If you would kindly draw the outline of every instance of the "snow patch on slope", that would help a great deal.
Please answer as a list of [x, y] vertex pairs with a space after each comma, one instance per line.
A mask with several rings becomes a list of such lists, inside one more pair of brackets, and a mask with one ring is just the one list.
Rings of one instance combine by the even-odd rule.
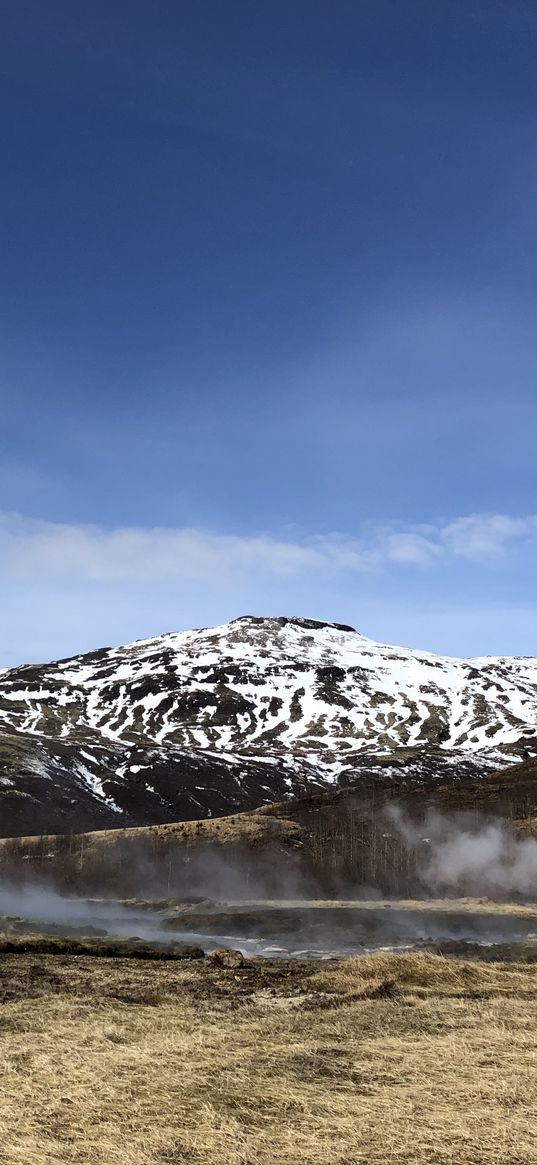
[[150, 751], [161, 759], [178, 749], [202, 751], [207, 761], [213, 756], [233, 766], [249, 762], [286, 765], [286, 780], [305, 766], [331, 781], [359, 766], [365, 756], [435, 749], [455, 766], [466, 756], [482, 771], [537, 753], [537, 659], [492, 657], [463, 660], [378, 643], [345, 626], [300, 618], [243, 617], [220, 627], [169, 634], [44, 665], [4, 670], [0, 675], [0, 726], [39, 737], [81, 742], [79, 774], [99, 799], [107, 800], [99, 774], [99, 751], [106, 742], [129, 747], [137, 754], [121, 770], [138, 780]]

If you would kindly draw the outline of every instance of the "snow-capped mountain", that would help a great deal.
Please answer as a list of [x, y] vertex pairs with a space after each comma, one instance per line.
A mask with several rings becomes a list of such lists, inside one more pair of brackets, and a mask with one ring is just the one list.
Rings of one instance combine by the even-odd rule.
[[9, 814], [27, 829], [46, 829], [152, 822], [220, 813], [254, 806], [294, 793], [381, 770], [394, 773], [443, 770], [480, 773], [537, 753], [537, 659], [522, 657], [461, 660], [379, 644], [346, 626], [297, 617], [242, 617], [220, 627], [177, 633], [38, 666], [30, 665], [0, 672], [0, 831], [13, 831]]

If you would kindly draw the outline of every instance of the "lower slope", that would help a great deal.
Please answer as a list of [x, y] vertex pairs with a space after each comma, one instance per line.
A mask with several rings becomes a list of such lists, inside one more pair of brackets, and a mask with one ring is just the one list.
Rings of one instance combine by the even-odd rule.
[[[132, 828], [100, 829], [90, 833], [22, 836], [0, 840], [0, 876], [50, 875], [62, 889], [84, 893], [139, 895], [199, 892], [218, 897], [249, 885], [251, 896], [288, 897], [295, 886], [297, 896], [323, 894], [340, 897], [347, 886], [373, 887], [382, 894], [412, 897], [431, 890], [422, 877], [423, 840], [421, 826], [431, 809], [445, 816], [446, 828], [452, 820], [475, 832], [498, 819], [517, 837], [537, 837], [537, 759], [487, 776], [447, 780], [439, 775], [425, 782], [411, 773], [395, 784], [391, 777], [378, 772], [353, 788], [317, 790], [251, 811], [218, 818], [178, 821]], [[389, 814], [394, 805], [411, 828], [398, 830]]]

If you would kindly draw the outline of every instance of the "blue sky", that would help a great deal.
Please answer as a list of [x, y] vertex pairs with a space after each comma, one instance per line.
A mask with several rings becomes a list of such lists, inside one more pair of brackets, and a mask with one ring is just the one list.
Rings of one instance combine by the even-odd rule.
[[0, 189], [1, 280], [0, 665], [51, 657], [168, 630], [223, 621], [240, 613], [292, 612], [349, 622], [373, 637], [456, 654], [537, 653], [536, 389], [537, 13], [533, 0], [273, 0], [264, 6], [236, 0], [92, 0], [18, 0], [3, 7], [0, 64], [3, 179]]

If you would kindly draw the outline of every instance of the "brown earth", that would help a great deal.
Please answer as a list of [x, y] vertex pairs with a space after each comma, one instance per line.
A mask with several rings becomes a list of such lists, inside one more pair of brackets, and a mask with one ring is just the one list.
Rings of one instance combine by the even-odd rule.
[[323, 965], [267, 960], [227, 968], [214, 962], [158, 962], [28, 954], [0, 955], [0, 1160], [3, 1165], [241, 1165], [465, 1165], [534, 1165], [537, 1161], [535, 1028], [537, 1021], [537, 967], [513, 964], [476, 964], [430, 955], [384, 955]]

